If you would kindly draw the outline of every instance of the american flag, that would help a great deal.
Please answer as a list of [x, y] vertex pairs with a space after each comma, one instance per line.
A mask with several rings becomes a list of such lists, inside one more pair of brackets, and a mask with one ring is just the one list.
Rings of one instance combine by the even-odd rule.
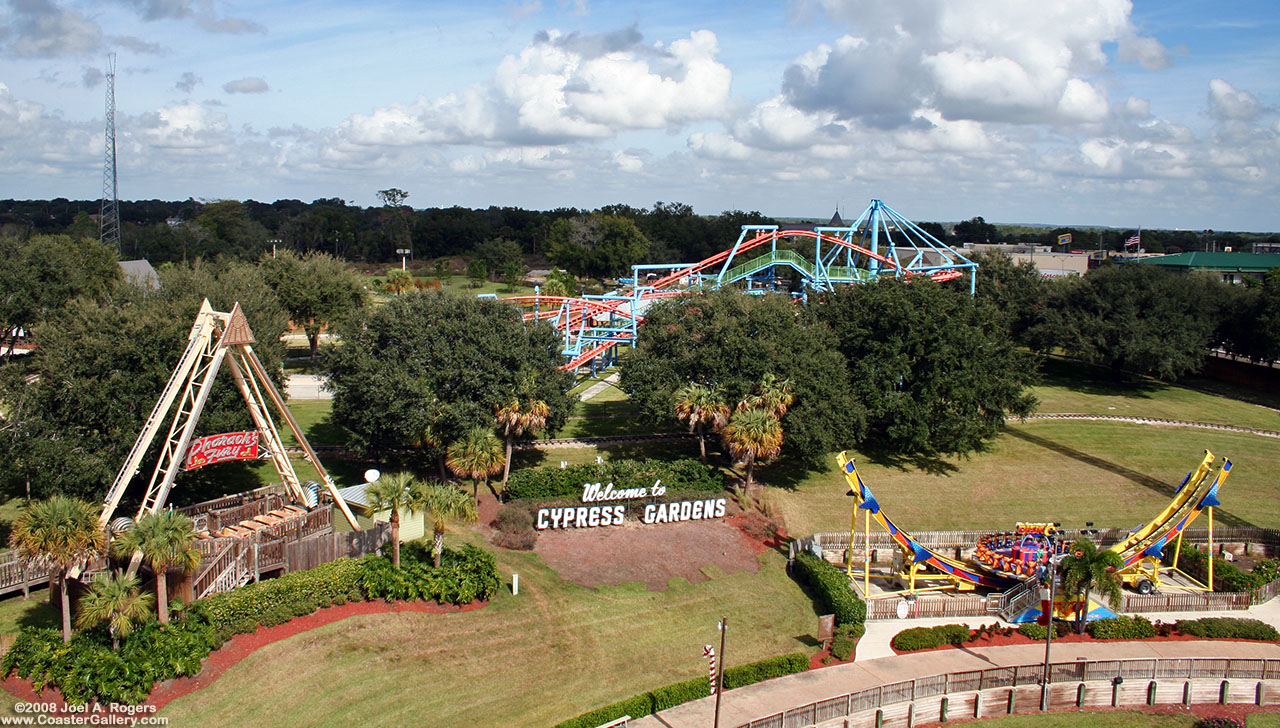
[[1141, 242], [1141, 232], [1139, 231], [1138, 233], [1126, 239], [1124, 243], [1125, 247], [1139, 246]]

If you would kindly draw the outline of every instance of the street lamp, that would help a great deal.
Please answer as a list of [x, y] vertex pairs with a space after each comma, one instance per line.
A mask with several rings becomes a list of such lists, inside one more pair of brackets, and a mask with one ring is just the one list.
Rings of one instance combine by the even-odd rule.
[[1051, 674], [1050, 667], [1050, 654], [1054, 625], [1053, 618], [1055, 607], [1055, 588], [1058, 577], [1058, 566], [1060, 562], [1067, 554], [1049, 555], [1048, 566], [1048, 573], [1049, 585], [1048, 592], [1046, 646], [1042, 684], [1041, 705], [1041, 711], [1048, 710], [1049, 688]]

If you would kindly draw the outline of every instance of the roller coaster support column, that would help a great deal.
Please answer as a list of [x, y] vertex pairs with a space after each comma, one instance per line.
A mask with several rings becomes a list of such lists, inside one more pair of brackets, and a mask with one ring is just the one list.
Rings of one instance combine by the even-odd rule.
[[[871, 252], [876, 255], [879, 255], [878, 244], [880, 221], [880, 214], [879, 206], [882, 204], [880, 200], [872, 200], [872, 212], [867, 219], [867, 224], [871, 229]], [[879, 275], [879, 262], [875, 257], [871, 257], [868, 261], [868, 267], [873, 280]]]

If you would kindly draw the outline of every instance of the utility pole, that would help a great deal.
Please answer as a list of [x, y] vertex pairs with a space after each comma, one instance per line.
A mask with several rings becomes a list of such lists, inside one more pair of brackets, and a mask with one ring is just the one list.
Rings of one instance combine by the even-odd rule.
[[716, 683], [716, 696], [713, 728], [719, 728], [721, 697], [724, 685], [725, 652], [727, 629], [727, 616], [723, 616], [718, 626], [720, 630], [721, 636], [719, 663], [718, 673]]
[[[1041, 706], [1042, 711], [1048, 710], [1050, 677], [1050, 652], [1054, 626], [1053, 618], [1055, 607], [1055, 587], [1057, 579], [1057, 568], [1061, 555], [1050, 555], [1048, 564], [1049, 592], [1045, 658], [1042, 683]], [[1084, 609], [1087, 609], [1087, 595]]]

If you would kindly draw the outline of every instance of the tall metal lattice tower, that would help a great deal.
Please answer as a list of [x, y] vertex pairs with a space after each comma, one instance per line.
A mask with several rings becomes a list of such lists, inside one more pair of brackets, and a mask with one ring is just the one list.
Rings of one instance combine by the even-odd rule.
[[115, 53], [108, 56], [108, 68], [106, 74], [105, 141], [103, 184], [103, 192], [100, 210], [100, 242], [117, 248], [117, 254], [121, 253], [120, 227], [117, 192], [115, 106], [114, 82], [115, 78]]

